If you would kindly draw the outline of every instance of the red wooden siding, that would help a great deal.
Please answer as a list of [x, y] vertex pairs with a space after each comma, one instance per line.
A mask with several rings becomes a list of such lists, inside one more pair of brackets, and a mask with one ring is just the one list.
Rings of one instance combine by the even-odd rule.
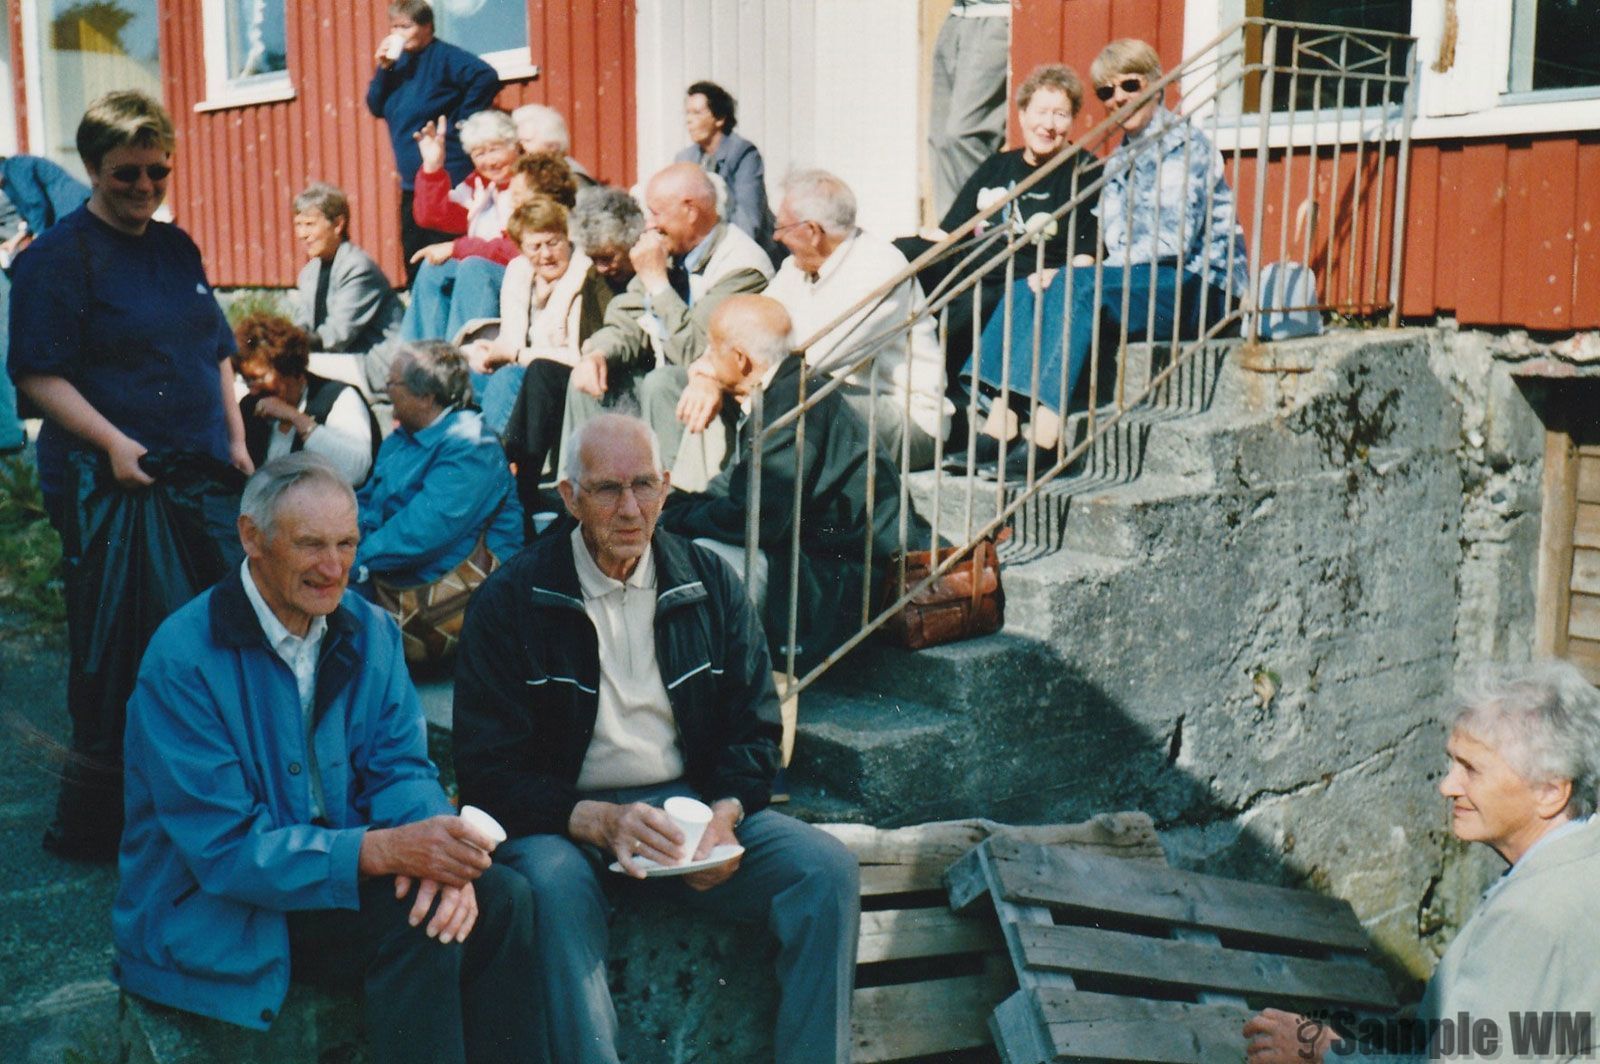
[[[327, 180], [342, 187], [351, 198], [354, 240], [373, 254], [393, 279], [402, 277], [397, 221], [399, 190], [386, 128], [364, 106], [373, 49], [388, 27], [384, 0], [319, 0], [288, 3], [287, 49], [294, 100], [197, 113], [193, 106], [206, 98], [201, 0], [166, 0], [162, 7], [161, 50], [166, 99], [178, 128], [178, 165], [169, 199], [178, 221], [201, 245], [212, 281], [220, 286], [292, 284], [303, 260], [292, 240], [290, 200], [309, 180]], [[529, 102], [545, 102], [562, 109], [573, 126], [574, 154], [604, 181], [631, 183], [635, 166], [632, 5], [606, 0], [528, 0], [532, 60], [541, 70], [539, 78], [504, 84], [496, 102], [507, 109]]]
[[[1408, 317], [1454, 316], [1465, 326], [1512, 326], [1555, 331], [1600, 328], [1600, 134], [1585, 132], [1537, 137], [1418, 142], [1412, 153], [1401, 311]], [[1089, 62], [1108, 40], [1129, 35], [1154, 43], [1168, 70], [1182, 60], [1183, 0], [1013, 0], [1012, 71], [1015, 80], [1043, 62], [1068, 62], [1087, 80]], [[1348, 147], [1337, 194], [1325, 160], [1317, 180], [1322, 222], [1313, 259], [1326, 299], [1387, 302], [1389, 232], [1381, 232], [1376, 273], [1370, 268], [1374, 202], [1367, 187], [1360, 216], [1349, 214], [1352, 153]], [[1277, 259], [1282, 219], [1280, 154], [1269, 182], [1262, 261]], [[1289, 212], [1304, 198], [1305, 156], [1297, 156]], [[1075, 130], [1082, 134], [1104, 115], [1091, 99]], [[1392, 155], [1384, 182], [1386, 199], [1392, 203], [1395, 174]], [[1246, 191], [1239, 212], [1249, 228], [1252, 208]], [[1345, 204], [1337, 223], [1331, 213], [1335, 202]], [[1349, 246], [1352, 224], [1362, 246]], [[1246, 177], [1254, 170], [1251, 156], [1243, 166]]]
[[11, 97], [15, 118], [17, 154], [27, 153], [29, 144], [25, 84], [25, 65], [23, 23], [20, 3], [7, 4], [3, 17], [9, 22], [9, 60], [12, 76]]

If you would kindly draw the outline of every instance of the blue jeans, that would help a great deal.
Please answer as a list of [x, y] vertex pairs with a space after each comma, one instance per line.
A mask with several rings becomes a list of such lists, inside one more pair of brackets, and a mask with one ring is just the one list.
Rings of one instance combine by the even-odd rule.
[[473, 394], [482, 414], [484, 424], [503, 440], [506, 428], [514, 408], [527, 368], [521, 365], [505, 365], [497, 369], [491, 374], [469, 373]]
[[505, 267], [484, 258], [472, 257], [436, 265], [424, 262], [419, 270], [411, 290], [411, 300], [402, 321], [400, 335], [402, 340], [452, 339], [463, 325], [476, 318], [493, 318], [499, 316], [499, 295]]
[[[1102, 352], [1113, 351], [1121, 333], [1124, 297], [1127, 302], [1127, 338], [1129, 342], [1170, 340], [1176, 335], [1195, 335], [1202, 316], [1197, 308], [1203, 301], [1206, 321], [1216, 321], [1226, 295], [1213, 285], [1203, 299], [1200, 279], [1172, 264], [1143, 264], [1127, 268], [1104, 266], [1099, 299], [1095, 298], [1095, 267], [1073, 267], [1060, 270], [1043, 295], [1037, 389], [1034, 384], [1033, 320], [1036, 297], [1025, 280], [1016, 281], [1011, 294], [1010, 362], [1004, 362], [1005, 307], [996, 308], [983, 329], [978, 360], [978, 380], [996, 390], [1007, 384], [1012, 395], [1037, 398], [1041, 405], [1061, 414], [1080, 405], [1076, 401], [1098, 327], [1102, 328]], [[1066, 304], [1069, 284], [1071, 295], [1070, 335]], [[972, 372], [970, 359], [962, 373]]]
[[[739, 868], [726, 882], [700, 893], [674, 877], [629, 882], [602, 867], [613, 859], [556, 834], [514, 837], [496, 849], [495, 862], [528, 877], [534, 892], [535, 949], [545, 989], [540, 1003], [551, 1043], [545, 1055], [530, 1052], [530, 1060], [616, 1062], [617, 1018], [607, 982], [608, 916], [624, 887], [671, 899], [712, 916], [765, 924], [778, 941], [777, 970], [780, 1000], [774, 1040], [779, 1064], [848, 1061], [850, 1056], [850, 1015], [859, 917], [859, 874], [856, 859], [843, 845], [822, 831], [767, 808], [749, 816], [736, 833], [746, 850]], [[656, 806], [673, 794], [695, 794], [682, 780], [657, 786], [589, 794], [582, 797], [624, 803], [640, 800]]]

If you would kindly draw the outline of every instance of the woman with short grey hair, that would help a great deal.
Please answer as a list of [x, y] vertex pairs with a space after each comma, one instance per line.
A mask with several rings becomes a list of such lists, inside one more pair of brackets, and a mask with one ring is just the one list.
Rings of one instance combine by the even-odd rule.
[[522, 515], [503, 449], [471, 403], [467, 360], [453, 345], [439, 340], [401, 344], [390, 367], [387, 388], [398, 427], [381, 445], [371, 477], [358, 493], [362, 539], [356, 556], [358, 585], [370, 590], [373, 579], [396, 588], [415, 588], [436, 583], [476, 554], [481, 542], [496, 561], [507, 558], [522, 546]]
[[326, 182], [313, 182], [292, 199], [294, 233], [307, 258], [291, 298], [291, 319], [311, 336], [311, 350], [362, 355], [383, 344], [397, 333], [405, 309], [378, 264], [365, 251], [350, 242], [350, 206], [344, 191]]
[[646, 229], [643, 212], [637, 201], [624, 190], [609, 186], [596, 186], [579, 190], [569, 222], [569, 231], [574, 244], [589, 257], [597, 274], [603, 277], [614, 293], [620, 293], [632, 279], [634, 272], [628, 253]]
[[[1452, 832], [1463, 841], [1489, 845], [1508, 866], [1452, 941], [1433, 974], [1418, 1011], [1416, 1029], [1435, 1041], [1423, 1044], [1368, 1046], [1359, 1032], [1339, 1032], [1316, 1021], [1269, 1008], [1244, 1026], [1249, 1064], [1296, 1064], [1360, 1052], [1365, 1060], [1376, 1048], [1381, 1059], [1418, 1061], [1456, 1054], [1437, 1040], [1440, 1029], [1468, 1016], [1474, 1033], [1492, 1028], [1506, 1047], [1518, 1025], [1581, 1023], [1593, 1040], [1592, 1016], [1600, 999], [1600, 921], [1594, 920], [1591, 890], [1600, 877], [1600, 827], [1593, 818], [1600, 792], [1600, 694], [1571, 663], [1488, 667], [1475, 675], [1458, 693], [1447, 751], [1450, 767], [1437, 789], [1450, 802]], [[1585, 1056], [1598, 1046], [1591, 1041], [1559, 1053], [1562, 1060]], [[1548, 1044], [1535, 1052], [1537, 1059], [1551, 1059]]]

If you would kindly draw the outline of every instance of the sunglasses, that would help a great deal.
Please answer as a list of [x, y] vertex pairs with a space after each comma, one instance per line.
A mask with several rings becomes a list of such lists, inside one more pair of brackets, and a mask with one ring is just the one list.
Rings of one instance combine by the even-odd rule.
[[134, 184], [143, 172], [152, 182], [158, 182], [167, 179], [172, 172], [172, 167], [164, 164], [152, 164], [142, 167], [136, 164], [130, 164], [117, 167], [107, 171], [108, 175], [116, 181], [123, 184]]
[[1126, 77], [1115, 83], [1098, 85], [1095, 89], [1095, 94], [1100, 101], [1109, 102], [1115, 94], [1117, 88], [1130, 95], [1135, 94], [1142, 90], [1144, 86], [1144, 79], [1137, 77]]

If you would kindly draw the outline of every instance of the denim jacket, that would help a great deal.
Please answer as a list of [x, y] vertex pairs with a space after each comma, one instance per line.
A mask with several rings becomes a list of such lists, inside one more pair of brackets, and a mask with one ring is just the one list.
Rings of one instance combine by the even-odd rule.
[[1247, 291], [1248, 263], [1242, 230], [1237, 221], [1234, 195], [1226, 180], [1223, 157], [1205, 134], [1190, 121], [1159, 107], [1144, 131], [1125, 140], [1105, 163], [1107, 178], [1097, 205], [1107, 267], [1162, 261], [1180, 263], [1186, 272], [1203, 277], [1213, 286], [1230, 289], [1235, 295]]
[[[424, 718], [405, 666], [398, 627], [378, 609], [349, 592], [329, 620], [318, 661], [309, 747], [295, 677], [268, 644], [236, 571], [164, 621], [149, 645], [127, 710], [125, 820], [113, 917], [114, 978], [124, 989], [161, 1004], [264, 1030], [280, 1008], [290, 980], [287, 911], [358, 908], [358, 856], [366, 828], [395, 826], [452, 811], [427, 754]], [[323, 820], [311, 820], [311, 772], [320, 775], [327, 806]]]

